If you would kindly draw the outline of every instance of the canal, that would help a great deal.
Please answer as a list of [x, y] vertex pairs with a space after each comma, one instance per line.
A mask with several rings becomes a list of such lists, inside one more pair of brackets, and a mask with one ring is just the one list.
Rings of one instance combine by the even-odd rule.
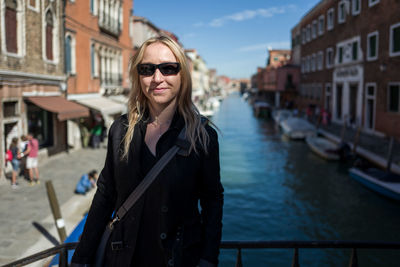
[[[312, 153], [304, 142], [286, 140], [272, 120], [258, 119], [254, 117], [250, 106], [237, 94], [232, 94], [221, 103], [220, 110], [214, 115], [213, 120], [220, 130], [221, 177], [225, 190], [225, 198], [223, 224], [223, 240], [370, 240], [400, 241], [400, 204], [382, 197], [370, 191], [351, 179], [344, 164], [324, 161]], [[292, 266], [293, 249], [259, 249], [257, 250], [242, 250], [243, 266]], [[351, 251], [347, 249], [300, 249], [300, 266], [347, 266]], [[399, 251], [358, 250], [359, 266], [399, 266]], [[221, 250], [220, 266], [235, 266], [236, 250]]]

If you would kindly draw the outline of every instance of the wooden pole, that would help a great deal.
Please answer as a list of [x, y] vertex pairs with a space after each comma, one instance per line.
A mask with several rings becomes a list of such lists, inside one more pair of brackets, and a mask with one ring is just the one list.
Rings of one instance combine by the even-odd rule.
[[360, 135], [361, 129], [360, 125], [359, 127], [358, 125], [354, 140], [353, 147], [353, 151], [352, 151], [354, 155], [356, 153], [356, 149], [358, 145]]
[[346, 129], [346, 118], [345, 116], [341, 132], [341, 142], [344, 142], [345, 140], [344, 141]]
[[60, 239], [61, 243], [63, 243], [67, 236], [66, 233], [65, 224], [61, 214], [57, 198], [55, 192], [54, 188], [51, 181], [46, 181], [46, 188], [49, 201], [53, 216], [55, 223]]
[[387, 160], [387, 164], [386, 171], [389, 172], [390, 172], [392, 160], [393, 155], [392, 151], [393, 152], [394, 141], [394, 137], [392, 135], [390, 138], [388, 152]]

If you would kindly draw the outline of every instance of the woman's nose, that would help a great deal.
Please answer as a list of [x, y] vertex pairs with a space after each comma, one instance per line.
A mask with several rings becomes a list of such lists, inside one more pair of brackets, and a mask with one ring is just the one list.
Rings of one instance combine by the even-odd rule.
[[156, 69], [154, 74], [153, 77], [153, 78], [155, 82], [159, 82], [163, 81], [164, 77], [162, 73], [161, 73], [159, 69]]

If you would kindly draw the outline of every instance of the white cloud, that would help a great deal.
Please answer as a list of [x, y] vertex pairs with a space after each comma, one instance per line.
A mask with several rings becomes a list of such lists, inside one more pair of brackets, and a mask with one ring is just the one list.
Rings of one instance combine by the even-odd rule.
[[291, 45], [289, 41], [281, 41], [279, 42], [272, 42], [259, 44], [255, 44], [247, 46], [242, 47], [238, 49], [238, 51], [243, 52], [254, 51], [258, 51], [262, 50], [266, 51], [268, 49], [286, 49], [290, 48], [290, 44]]
[[262, 17], [269, 18], [274, 16], [274, 15], [286, 13], [289, 10], [296, 8], [296, 6], [294, 5], [288, 5], [284, 6], [278, 7], [273, 7], [265, 9], [259, 8], [261, 9], [251, 10], [245, 10], [229, 15], [214, 19], [210, 22], [208, 24], [209, 26], [214, 27], [220, 27], [227, 23], [231, 21], [235, 21], [238, 22], [252, 19], [258, 17]]
[[204, 26], [204, 23], [203, 22], [200, 22], [196, 23], [192, 26], [196, 27], [200, 27]]

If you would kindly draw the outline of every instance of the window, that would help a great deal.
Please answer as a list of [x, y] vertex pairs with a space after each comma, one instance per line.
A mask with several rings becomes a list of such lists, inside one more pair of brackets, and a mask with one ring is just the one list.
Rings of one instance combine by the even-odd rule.
[[371, 7], [379, 3], [381, 1], [379, 0], [368, 0], [368, 4], [370, 8]]
[[304, 27], [302, 30], [302, 44], [305, 44], [306, 42], [306, 30]]
[[341, 45], [338, 49], [338, 62], [339, 64], [343, 62], [343, 48]]
[[321, 15], [318, 20], [318, 34], [321, 35], [324, 33], [325, 23], [325, 19], [324, 15]]
[[352, 15], [354, 16], [360, 14], [361, 8], [361, 0], [352, 0]]
[[53, 60], [53, 16], [51, 11], [49, 9], [46, 14], [46, 32], [45, 30], [46, 37], [45, 42], [46, 40], [46, 58], [49, 60]]
[[315, 39], [317, 36], [317, 22], [315, 19], [312, 23], [312, 39]]
[[399, 23], [392, 25], [390, 28], [390, 46], [389, 55], [392, 56], [399, 56], [400, 54], [400, 23]]
[[76, 72], [76, 61], [75, 42], [75, 37], [69, 33], [67, 33], [65, 40], [65, 65], [67, 74], [75, 74]]
[[354, 61], [358, 60], [358, 41], [356, 41], [352, 43], [352, 60]]
[[367, 60], [369, 61], [376, 60], [378, 57], [378, 44], [379, 46], [378, 39], [378, 31], [376, 31], [367, 35]]
[[313, 71], [313, 73], [316, 69], [316, 54], [312, 54], [311, 61], [311, 71]]
[[342, 2], [339, 2], [338, 7], [338, 23], [344, 23], [346, 19], [346, 3], [344, 1], [340, 1]]
[[90, 52], [91, 54], [91, 73], [92, 77], [94, 77], [96, 72], [95, 69], [95, 45], [93, 44], [92, 43]]
[[331, 47], [326, 49], [326, 68], [331, 68], [333, 65], [334, 57], [333, 48]]
[[389, 99], [388, 103], [389, 105], [388, 110], [391, 112], [400, 112], [400, 83], [389, 83]]
[[6, 1], [5, 16], [6, 44], [6, 48], [8, 52], [13, 53], [18, 53], [17, 36], [17, 2], [13, 1]]
[[309, 23], [307, 26], [306, 36], [306, 40], [307, 42], [311, 41], [311, 26]]
[[4, 118], [12, 117], [17, 116], [18, 116], [18, 112], [17, 109], [18, 105], [18, 101], [6, 101], [8, 102], [3, 102], [3, 114]]
[[72, 66], [72, 57], [71, 59], [72, 50], [71, 52], [72, 48], [71, 47], [72, 39], [70, 35], [68, 35], [65, 40], [65, 65], [66, 73], [71, 73]]
[[305, 71], [305, 60], [303, 57], [301, 60], [301, 73], [304, 73]]
[[93, 15], [94, 13], [94, 0], [90, 0], [90, 11]]
[[334, 27], [334, 8], [332, 8], [328, 10], [327, 15], [327, 30], [332, 30]]
[[323, 68], [323, 51], [319, 51], [317, 57], [317, 68], [318, 70], [322, 70]]
[[310, 72], [310, 66], [311, 56], [309, 56], [311, 55], [307, 56], [306, 61], [306, 66], [305, 69], [306, 67], [305, 71], [307, 72]]

